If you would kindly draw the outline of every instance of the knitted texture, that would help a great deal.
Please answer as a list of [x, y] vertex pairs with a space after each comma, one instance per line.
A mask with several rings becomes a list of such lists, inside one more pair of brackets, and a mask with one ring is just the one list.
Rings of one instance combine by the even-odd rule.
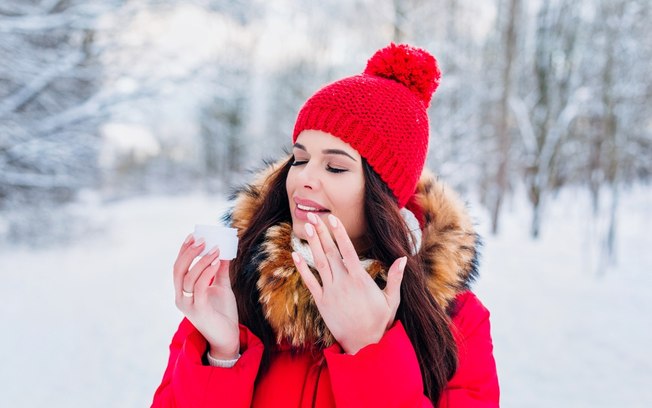
[[302, 130], [318, 130], [334, 135], [349, 144], [360, 153], [394, 193], [400, 208], [404, 207], [414, 192], [425, 162], [429, 139], [429, 127], [427, 111], [432, 95], [439, 83], [440, 75], [436, 60], [424, 50], [406, 45], [390, 45], [375, 53], [368, 62], [364, 73], [339, 80], [324, 87], [307, 100], [298, 115], [293, 134], [293, 144]]

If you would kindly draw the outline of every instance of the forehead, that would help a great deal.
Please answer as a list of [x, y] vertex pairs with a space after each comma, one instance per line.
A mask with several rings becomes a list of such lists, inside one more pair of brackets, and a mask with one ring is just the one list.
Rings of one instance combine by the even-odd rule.
[[332, 149], [344, 151], [356, 159], [360, 159], [360, 154], [349, 144], [336, 137], [331, 134], [322, 131], [314, 130], [305, 130], [299, 134], [296, 143], [300, 144], [305, 147], [310, 154], [314, 150], [315, 152]]

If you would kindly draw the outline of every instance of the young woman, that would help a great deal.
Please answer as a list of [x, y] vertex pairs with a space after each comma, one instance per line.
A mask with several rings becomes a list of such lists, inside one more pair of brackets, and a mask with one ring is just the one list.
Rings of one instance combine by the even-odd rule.
[[231, 262], [219, 260], [219, 247], [192, 263], [206, 245], [190, 236], [183, 242], [173, 269], [177, 307], [186, 315], [173, 338], [166, 372], [153, 400], [153, 407], [498, 407], [499, 391], [487, 310], [468, 288], [477, 273], [477, 237], [466, 211], [455, 194], [423, 169], [429, 142], [427, 108], [441, 76], [434, 58], [423, 49], [391, 44], [370, 58], [364, 73], [326, 85], [307, 101], [299, 113], [294, 131], [292, 156], [266, 168], [253, 183], [238, 191], [228, 220], [239, 233], [238, 257]]

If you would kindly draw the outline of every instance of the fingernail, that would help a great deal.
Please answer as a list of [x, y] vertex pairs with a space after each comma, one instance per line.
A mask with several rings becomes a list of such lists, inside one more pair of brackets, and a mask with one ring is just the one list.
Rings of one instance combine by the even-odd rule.
[[315, 224], [318, 223], [318, 217], [314, 214], [309, 212], [307, 215], [307, 217], [311, 223]]
[[217, 265], [220, 262], [220, 258], [218, 258], [220, 257], [216, 258], [212, 261], [210, 265], [213, 266]]
[[217, 246], [213, 247], [207, 254], [208, 255], [213, 255], [217, 252], [218, 248]]
[[338, 224], [337, 219], [334, 215], [330, 214], [329, 213], [328, 218], [329, 222], [332, 227], [335, 228], [336, 228]]
[[189, 234], [186, 238], [184, 242], [184, 244], [188, 244], [192, 239], [193, 238], [193, 234], [191, 234], [193, 233]]
[[310, 224], [306, 223], [308, 224], [305, 224], [305, 228], [306, 232], [309, 237], [313, 237], [315, 232], [314, 227]]
[[402, 274], [403, 273], [407, 262], [407, 257], [404, 256], [399, 263], [399, 270]]
[[192, 246], [194, 247], [198, 247], [202, 245], [205, 242], [203, 238], [201, 238], [195, 242]]
[[300, 264], [301, 260], [300, 256], [296, 252], [292, 252], [292, 257], [293, 259], [296, 264]]

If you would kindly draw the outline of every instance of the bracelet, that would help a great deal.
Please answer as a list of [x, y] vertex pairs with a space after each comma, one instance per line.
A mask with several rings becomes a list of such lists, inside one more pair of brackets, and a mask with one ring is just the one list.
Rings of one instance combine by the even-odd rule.
[[212, 357], [208, 351], [206, 355], [209, 365], [214, 367], [229, 368], [233, 367], [237, 362], [241, 356], [242, 355], [238, 353], [238, 354], [235, 359], [225, 360], [217, 359]]

